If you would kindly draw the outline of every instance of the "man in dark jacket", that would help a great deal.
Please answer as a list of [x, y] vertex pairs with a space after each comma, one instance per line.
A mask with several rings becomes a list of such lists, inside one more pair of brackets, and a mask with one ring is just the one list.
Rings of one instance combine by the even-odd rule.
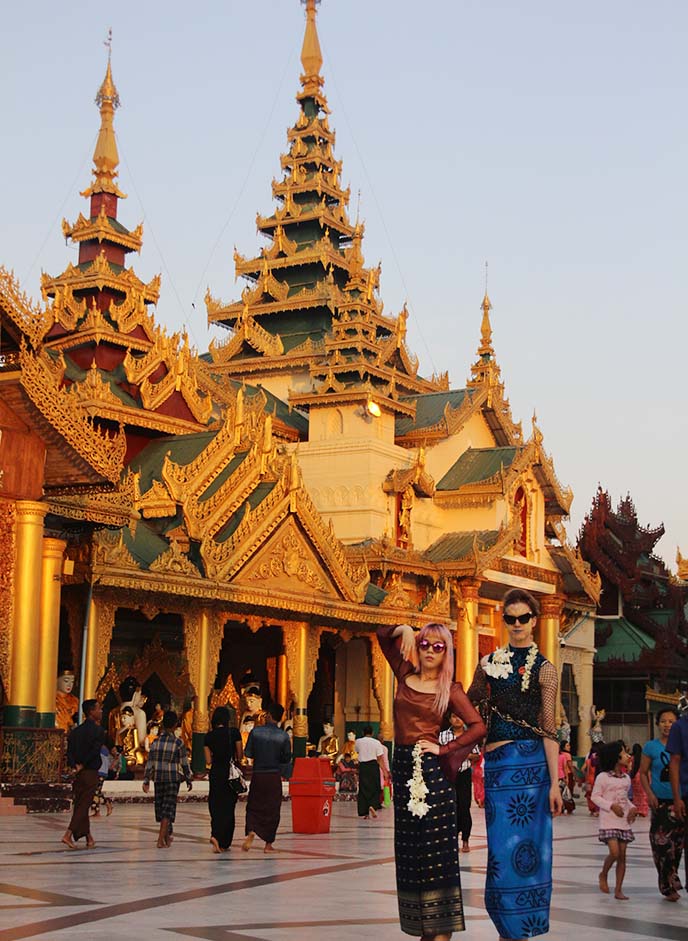
[[288, 734], [276, 724], [281, 720], [284, 710], [279, 704], [273, 702], [268, 709], [265, 726], [255, 726], [249, 734], [244, 753], [246, 757], [253, 759], [253, 767], [246, 810], [246, 838], [241, 846], [244, 851], [248, 851], [256, 835], [265, 841], [264, 853], [273, 852], [273, 845], [280, 819], [282, 795], [282, 769], [291, 761], [291, 745]]
[[89, 809], [100, 782], [98, 771], [101, 763], [101, 748], [105, 741], [105, 731], [99, 724], [102, 718], [102, 707], [95, 698], [83, 701], [84, 721], [69, 733], [67, 748], [67, 764], [76, 771], [73, 783], [73, 813], [68, 827], [61, 841], [71, 849], [77, 849], [76, 841], [85, 836], [87, 848], [95, 848], [95, 842], [90, 831]]

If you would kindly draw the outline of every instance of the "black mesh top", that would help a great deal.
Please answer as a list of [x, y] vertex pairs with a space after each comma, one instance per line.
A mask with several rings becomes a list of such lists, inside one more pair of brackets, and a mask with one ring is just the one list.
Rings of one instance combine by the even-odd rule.
[[[528, 690], [522, 691], [521, 687], [526, 660], [531, 647], [516, 648], [509, 645], [508, 649], [512, 654], [511, 661], [512, 671], [505, 679], [487, 675], [482, 666], [492, 661], [493, 653], [485, 657], [477, 667], [468, 695], [474, 704], [481, 703], [488, 727], [487, 743], [538, 738], [542, 734], [535, 729], [541, 729], [549, 736], [556, 737], [555, 711], [557, 691], [557, 676], [555, 668], [539, 651], [531, 671]], [[525, 723], [524, 725], [510, 721], [507, 716]]]

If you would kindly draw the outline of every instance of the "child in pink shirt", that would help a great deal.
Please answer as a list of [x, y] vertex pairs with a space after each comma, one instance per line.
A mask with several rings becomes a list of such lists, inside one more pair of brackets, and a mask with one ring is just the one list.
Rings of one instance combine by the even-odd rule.
[[628, 797], [631, 781], [627, 772], [633, 757], [627, 752], [624, 741], [616, 741], [602, 746], [599, 757], [601, 770], [596, 779], [590, 800], [599, 808], [599, 840], [607, 845], [608, 853], [599, 876], [599, 887], [602, 892], [608, 894], [609, 890], [607, 878], [610, 868], [616, 863], [615, 899], [625, 900], [629, 897], [622, 892], [622, 887], [626, 865], [626, 849], [628, 844], [635, 839], [631, 826], [637, 815], [637, 809]]

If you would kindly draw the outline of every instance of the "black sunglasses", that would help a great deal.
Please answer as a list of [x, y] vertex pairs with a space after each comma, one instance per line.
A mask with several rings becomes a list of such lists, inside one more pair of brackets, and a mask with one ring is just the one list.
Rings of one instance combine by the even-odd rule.
[[428, 639], [424, 639], [420, 640], [418, 645], [421, 650], [427, 650], [431, 647], [434, 652], [438, 653], [442, 652], [446, 650], [446, 643], [439, 641], [431, 643]]
[[518, 622], [519, 624], [524, 625], [530, 621], [536, 616], [531, 612], [518, 615], [503, 614], [503, 619], [507, 625], [512, 626]]

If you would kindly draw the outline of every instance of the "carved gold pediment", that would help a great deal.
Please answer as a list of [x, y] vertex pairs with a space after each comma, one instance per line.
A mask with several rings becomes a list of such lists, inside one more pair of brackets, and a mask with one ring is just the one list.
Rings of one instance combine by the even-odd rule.
[[296, 593], [314, 594], [336, 598], [340, 596], [318, 558], [293, 518], [289, 518], [268, 541], [265, 545], [238, 574], [232, 583], [247, 585], [265, 590], [274, 589]]

